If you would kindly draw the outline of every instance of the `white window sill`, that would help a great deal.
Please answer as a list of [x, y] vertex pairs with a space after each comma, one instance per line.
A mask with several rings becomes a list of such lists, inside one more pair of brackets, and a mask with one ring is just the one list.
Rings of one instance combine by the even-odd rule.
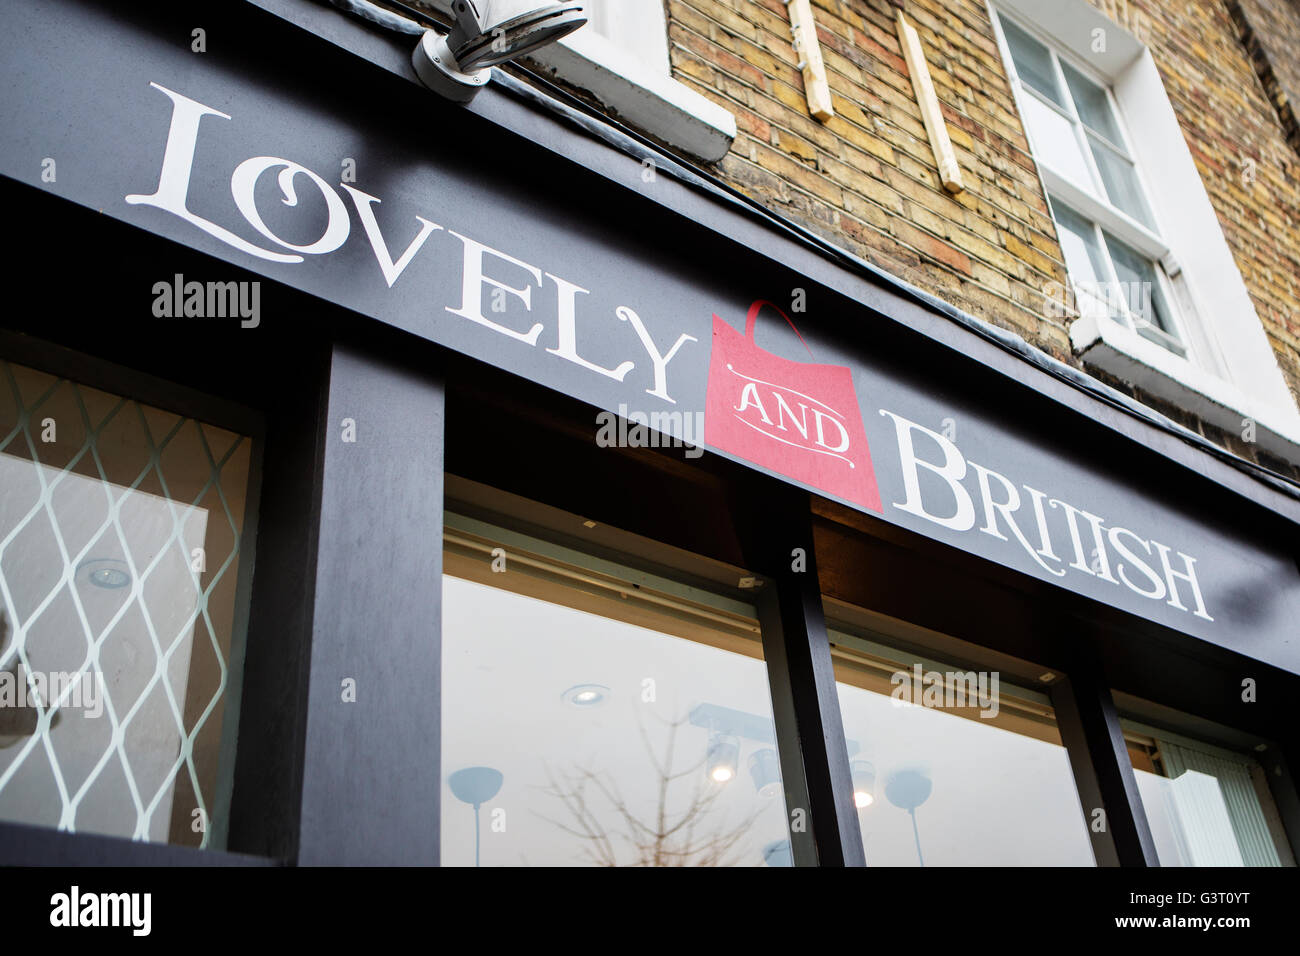
[[529, 59], [547, 73], [592, 95], [625, 123], [699, 159], [713, 163], [726, 155], [737, 134], [735, 118], [729, 111], [681, 83], [647, 65], [586, 27], [557, 42], [537, 50]]
[[1255, 422], [1257, 445], [1290, 462], [1300, 462], [1300, 410], [1262, 401], [1247, 394], [1231, 383], [1211, 374], [1110, 319], [1085, 315], [1075, 320], [1070, 330], [1073, 348], [1086, 364], [1106, 372], [1180, 408], [1240, 438], [1249, 419]]

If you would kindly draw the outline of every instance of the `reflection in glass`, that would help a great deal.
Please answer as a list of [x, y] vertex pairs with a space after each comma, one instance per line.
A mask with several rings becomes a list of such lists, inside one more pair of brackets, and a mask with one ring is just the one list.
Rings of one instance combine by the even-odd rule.
[[1149, 228], [1155, 227], [1150, 212], [1142, 193], [1134, 164], [1090, 134], [1088, 140], [1108, 197], [1111, 203]]
[[1064, 105], [1059, 89], [1048, 48], [1029, 35], [1013, 22], [1004, 17], [1000, 19], [1017, 74], [1022, 81], [1060, 106]]
[[1107, 290], [1107, 268], [1094, 225], [1076, 213], [1056, 197], [1051, 197], [1050, 202], [1071, 283], [1075, 291], [1080, 315], [1111, 315]]
[[855, 776], [855, 796], [868, 866], [1003, 865], [1094, 865], [1091, 848], [1069, 761], [1047, 704], [1012, 697], [1005, 683], [986, 680], [981, 698], [978, 674], [952, 681], [930, 667], [844, 646], [855, 639], [837, 633], [837, 686], [852, 768], [868, 765], [876, 788], [872, 791]]
[[1259, 767], [1251, 758], [1189, 743], [1129, 734], [1128, 748], [1143, 805], [1161, 866], [1281, 866], [1281, 861], [1265, 815], [1260, 789], [1255, 782]]
[[[443, 739], [442, 860], [445, 865], [553, 865], [732, 866], [789, 865], [789, 847], [769, 691], [754, 622], [716, 610], [693, 622], [689, 611], [646, 603], [647, 589], [628, 586], [608, 597], [590, 585], [591, 571], [570, 577], [520, 565], [512, 548], [508, 573], [491, 574], [490, 559], [448, 549], [443, 588]], [[479, 811], [455, 787], [462, 768], [491, 768], [500, 778], [499, 791], [481, 799]]]
[[1074, 126], [1072, 122], [1032, 95], [1026, 95], [1022, 99], [1024, 118], [1032, 145], [1035, 158], [1093, 195], [1097, 191]]
[[1123, 142], [1105, 91], [1102, 87], [1088, 79], [1067, 63], [1062, 61], [1061, 67], [1075, 105], [1081, 119], [1089, 128], [1107, 138], [1111, 143], [1119, 145]]
[[1127, 308], [1136, 321], [1139, 332], [1152, 328], [1164, 334], [1159, 340], [1162, 345], [1174, 332], [1167, 307], [1157, 279], [1155, 264], [1127, 245], [1107, 234], [1106, 242]]

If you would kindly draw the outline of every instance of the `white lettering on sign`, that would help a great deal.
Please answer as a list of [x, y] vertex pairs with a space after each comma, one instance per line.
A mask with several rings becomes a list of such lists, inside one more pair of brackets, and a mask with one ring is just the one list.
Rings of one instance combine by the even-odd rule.
[[[903, 485], [903, 501], [893, 502], [896, 509], [960, 534], [975, 533], [1018, 544], [1032, 562], [1057, 579], [1076, 572], [1210, 621], [1193, 557], [1037, 489], [1017, 482], [988, 466], [967, 460], [952, 439], [886, 409], [879, 410], [894, 423]], [[436, 255], [460, 264], [459, 303], [446, 303], [434, 313], [463, 319], [526, 348], [539, 348], [550, 316], [555, 334], [542, 351], [599, 376], [623, 383], [631, 372], [642, 367], [646, 392], [667, 404], [677, 404], [669, 392], [668, 367], [684, 346], [699, 339], [683, 332], [664, 351], [635, 310], [625, 304], [615, 307], [607, 327], [621, 330], [629, 348], [635, 338], [639, 351], [607, 368], [582, 354], [578, 302], [588, 289], [476, 239], [414, 214], [416, 230], [396, 259], [376, 216], [382, 200], [342, 181], [338, 187], [349, 198], [387, 287], [392, 288], [432, 241], [451, 244]], [[189, 190], [204, 117], [230, 121], [233, 117], [156, 83], [149, 84], [171, 100], [172, 111], [155, 192], [125, 195], [128, 204], [152, 207], [172, 215], [236, 250], [269, 262], [292, 265], [341, 249], [352, 235], [350, 211], [343, 195], [313, 170], [290, 159], [260, 154], [240, 161], [230, 173], [231, 196], [246, 225], [277, 249], [259, 245], [189, 209]], [[785, 443], [836, 459], [849, 450], [850, 437], [839, 413], [795, 390], [750, 378], [731, 409], [748, 426]], [[302, 180], [322, 195], [326, 220], [318, 238], [298, 245], [272, 230], [257, 203], [257, 187], [264, 174], [275, 170], [282, 206], [297, 209]], [[554, 311], [543, 310], [539, 300], [547, 296], [547, 279], [554, 288]], [[403, 236], [402, 226], [389, 222], [390, 235]]]
[[[834, 457], [854, 467], [854, 462], [838, 453], [848, 450], [850, 442], [849, 433], [842, 422], [840, 413], [810, 397], [787, 387], [743, 376], [733, 368], [729, 368], [732, 374], [746, 379], [739, 397], [739, 404], [732, 406], [736, 418], [765, 435], [785, 444]], [[769, 416], [762, 394], [767, 395], [775, 421]], [[834, 429], [833, 444], [827, 438], [828, 425]], [[760, 426], [754, 419], [754, 412], [765, 427]], [[795, 433], [802, 440], [795, 440]]]
[[[964, 483], [969, 471], [975, 472], [983, 522], [977, 531], [1004, 540], [1015, 540], [1030, 558], [1054, 576], [1064, 577], [1070, 569], [1125, 588], [1211, 622], [1195, 571], [1196, 559], [1120, 526], [1108, 526], [1102, 517], [1021, 484], [1031, 503], [1027, 507], [1018, 487], [1008, 478], [984, 466], [965, 459], [956, 444], [939, 433], [885, 409], [879, 411], [895, 423], [905, 497], [893, 507], [957, 532], [972, 532], [978, 523], [974, 498]], [[1069, 564], [1053, 550], [1053, 526], [1043, 501], [1064, 519], [1056, 522], [1056, 536], [1068, 535]], [[922, 489], [922, 469], [940, 478], [940, 485], [927, 498]], [[916, 435], [925, 438], [925, 451], [917, 451]], [[1032, 542], [1024, 529], [1033, 530], [1037, 540]], [[1159, 568], [1152, 567], [1153, 548]]]
[[[260, 246], [188, 209], [189, 191], [202, 120], [209, 115], [228, 121], [233, 117], [156, 83], [149, 84], [171, 100], [172, 113], [157, 186], [153, 193], [125, 195], [128, 204], [154, 207], [177, 217], [235, 249], [268, 262], [302, 264], [307, 256], [325, 255], [342, 248], [351, 234], [351, 221], [346, 202], [330, 184], [310, 168], [289, 159], [272, 156], [253, 156], [239, 163], [230, 175], [231, 195], [241, 216], [260, 236], [286, 251]], [[461, 266], [460, 303], [445, 305], [445, 313], [460, 317], [524, 345], [537, 348], [547, 324], [535, 316], [525, 331], [489, 317], [484, 312], [484, 291], [492, 298], [492, 314], [503, 310], [508, 298], [515, 300], [514, 312], [534, 313], [534, 288], [543, 289], [542, 269], [470, 237], [415, 215], [419, 230], [395, 260], [374, 212], [382, 200], [340, 181], [339, 186], [349, 195], [387, 287], [393, 286], [435, 233], [444, 233], [458, 241]], [[323, 197], [327, 220], [320, 236], [307, 244], [294, 244], [273, 232], [257, 205], [256, 187], [263, 174], [275, 169], [283, 206], [298, 207], [298, 181], [304, 177]], [[544, 352], [621, 383], [639, 364], [629, 357], [608, 369], [580, 355], [576, 296], [589, 290], [549, 272], [544, 275], [555, 283], [555, 345]], [[667, 403], [676, 404], [668, 389], [667, 367], [684, 344], [699, 340], [683, 333], [665, 353], [656, 344], [638, 315], [630, 307], [619, 305], [611, 317], [629, 323], [647, 361], [651, 384], [644, 391]]]

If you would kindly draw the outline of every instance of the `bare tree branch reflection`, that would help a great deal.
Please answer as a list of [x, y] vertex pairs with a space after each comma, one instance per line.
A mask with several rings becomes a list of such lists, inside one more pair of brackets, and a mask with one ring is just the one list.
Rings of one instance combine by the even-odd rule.
[[608, 774], [580, 766], [557, 771], [547, 768], [548, 785], [542, 791], [558, 800], [566, 813], [563, 821], [537, 814], [564, 832], [583, 841], [582, 856], [596, 866], [709, 866], [735, 866], [741, 863], [745, 837], [759, 815], [755, 809], [738, 822], [729, 824], [719, 800], [726, 789], [705, 779], [703, 757], [684, 769], [676, 769], [678, 734], [689, 718], [664, 721], [667, 731], [662, 754], [657, 753], [643, 723], [637, 721], [642, 743], [657, 778], [654, 807], [650, 810], [635, 811]]

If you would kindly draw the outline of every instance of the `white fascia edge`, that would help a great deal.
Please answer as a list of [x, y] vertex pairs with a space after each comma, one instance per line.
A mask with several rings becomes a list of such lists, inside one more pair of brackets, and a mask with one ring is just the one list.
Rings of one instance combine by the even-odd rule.
[[726, 156], [738, 132], [735, 119], [731, 112], [681, 83], [647, 65], [590, 29], [582, 29], [531, 54], [529, 59], [546, 72], [571, 85], [587, 91], [628, 124], [665, 143], [707, 162], [714, 162]]
[[1086, 364], [1106, 372], [1176, 406], [1229, 433], [1242, 437], [1246, 418], [1256, 424], [1256, 444], [1291, 463], [1300, 462], [1300, 412], [1293, 408], [1282, 408], [1254, 397], [1108, 318], [1084, 315], [1074, 321], [1069, 330], [1073, 348]]

